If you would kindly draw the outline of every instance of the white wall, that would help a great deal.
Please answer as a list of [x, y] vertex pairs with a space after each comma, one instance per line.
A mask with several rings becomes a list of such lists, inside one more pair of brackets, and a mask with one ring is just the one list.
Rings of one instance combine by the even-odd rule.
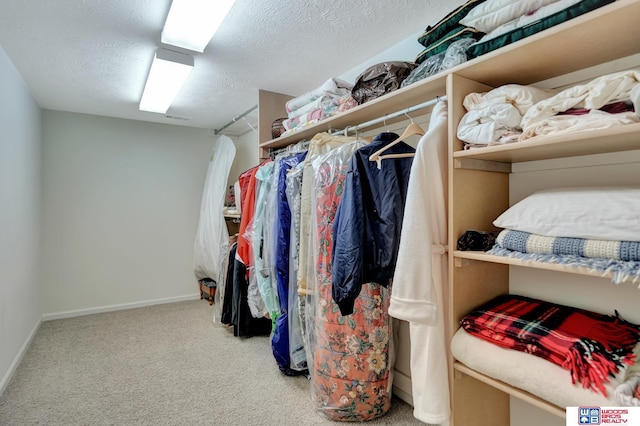
[[259, 142], [258, 133], [251, 131], [249, 131], [237, 137], [233, 136], [231, 137], [236, 147], [236, 156], [229, 174], [229, 185], [233, 184], [243, 172], [259, 164]]
[[4, 389], [33, 333], [37, 329], [41, 316], [42, 287], [40, 277], [41, 181], [40, 163], [41, 137], [40, 108], [31, 96], [28, 88], [4, 51], [0, 47], [0, 393]]
[[339, 78], [354, 84], [358, 76], [369, 67], [376, 64], [387, 61], [402, 61], [413, 62], [418, 55], [424, 48], [417, 40], [420, 34], [417, 34], [406, 39], [383, 51], [379, 54], [340, 75]]
[[44, 307], [45, 319], [94, 312], [129, 306], [194, 297], [198, 292], [193, 270], [193, 245], [199, 214], [201, 196], [213, 140], [205, 130], [176, 126], [45, 110], [43, 116], [44, 231], [43, 237]]

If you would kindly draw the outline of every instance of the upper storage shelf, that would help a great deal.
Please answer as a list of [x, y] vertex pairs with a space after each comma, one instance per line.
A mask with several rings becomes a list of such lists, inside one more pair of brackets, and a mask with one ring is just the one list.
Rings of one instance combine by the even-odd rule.
[[286, 146], [311, 137], [319, 132], [342, 129], [348, 126], [356, 125], [374, 118], [402, 110], [427, 101], [445, 95], [446, 79], [446, 74], [441, 73], [400, 89], [336, 115], [294, 133], [260, 144], [260, 148], [277, 148]]
[[292, 134], [259, 144], [262, 149], [283, 147], [311, 137], [319, 132], [340, 129], [407, 108], [445, 94], [447, 75], [453, 73], [495, 87], [506, 83], [529, 84], [565, 74], [613, 60], [640, 53], [640, 32], [636, 29], [640, 18], [640, 0], [618, 0], [610, 4], [472, 60], [433, 76], [322, 121]]
[[450, 70], [462, 76], [481, 83], [496, 86], [508, 83], [529, 84], [583, 69], [634, 54], [640, 52], [640, 33], [637, 29], [640, 18], [640, 0], [618, 0], [612, 3], [479, 57]]
[[585, 155], [640, 149], [640, 122], [607, 129], [588, 131], [582, 131], [560, 136], [538, 136], [528, 140], [505, 145], [499, 145], [454, 152], [454, 159], [463, 159], [467, 158], [508, 163], [513, 163]]

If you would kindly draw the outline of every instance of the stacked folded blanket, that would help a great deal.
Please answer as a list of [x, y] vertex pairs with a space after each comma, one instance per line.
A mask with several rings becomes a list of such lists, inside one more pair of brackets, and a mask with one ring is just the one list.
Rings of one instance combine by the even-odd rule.
[[517, 142], [522, 131], [521, 124], [522, 119], [529, 109], [539, 102], [554, 95], [554, 91], [539, 89], [532, 86], [509, 84], [497, 88], [485, 93], [470, 93], [464, 98], [463, 105], [468, 112], [463, 117], [457, 129], [458, 138], [468, 144], [475, 146], [486, 146], [513, 142]]
[[636, 283], [640, 278], [640, 241], [602, 240], [563, 237], [551, 237], [515, 230], [502, 230], [496, 239], [496, 245], [486, 253], [497, 255], [516, 258], [527, 261], [535, 261], [569, 265], [612, 274], [612, 282], [619, 283], [629, 280]]
[[571, 255], [592, 258], [605, 258], [626, 261], [640, 261], [640, 241], [619, 241], [561, 237], [551, 237], [515, 230], [502, 230], [496, 240], [497, 244], [504, 248], [525, 253], [535, 253], [557, 255]]
[[290, 133], [302, 127], [310, 125], [328, 117], [357, 105], [351, 96], [351, 90], [353, 85], [338, 78], [331, 78], [324, 83], [319, 87], [286, 102], [285, 107], [289, 118], [283, 122], [286, 134]]
[[[560, 134], [573, 131], [608, 128], [616, 125], [640, 122], [637, 112], [640, 112], [640, 105], [633, 105], [632, 92], [637, 93], [640, 89], [640, 70], [630, 70], [608, 74], [598, 77], [585, 84], [579, 85], [566, 89], [547, 99], [540, 101], [526, 112], [522, 119], [521, 125], [523, 129], [522, 141], [539, 135]], [[587, 110], [587, 114], [569, 116], [563, 113], [569, 112], [576, 109]], [[618, 108], [621, 102], [627, 104], [630, 108], [622, 109]]]
[[640, 340], [640, 326], [627, 322], [616, 316], [612, 316], [517, 295], [502, 295], [471, 312], [461, 320], [461, 327], [470, 334], [504, 348], [525, 352], [547, 360], [570, 372], [572, 382], [607, 396], [605, 385], [626, 366], [633, 365], [635, 359], [634, 348]]
[[558, 92], [539, 89], [530, 86], [508, 85], [502, 86], [485, 93], [471, 93], [465, 97], [463, 104], [468, 111], [463, 117], [458, 127], [457, 137], [465, 143], [465, 149], [474, 148], [527, 140], [542, 135], [557, 136], [582, 131], [605, 129], [640, 122], [640, 70], [629, 70], [600, 76], [584, 84], [574, 86]]

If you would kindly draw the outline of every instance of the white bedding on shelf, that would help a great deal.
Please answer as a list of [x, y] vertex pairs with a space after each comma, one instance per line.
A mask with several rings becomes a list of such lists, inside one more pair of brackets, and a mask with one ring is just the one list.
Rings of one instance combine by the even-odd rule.
[[[455, 359], [478, 372], [530, 393], [562, 408], [570, 406], [592, 405], [597, 406], [619, 406], [614, 394], [616, 386], [620, 384], [624, 377], [623, 370], [605, 386], [609, 398], [600, 394], [571, 383], [570, 372], [551, 362], [539, 357], [519, 351], [503, 348], [469, 334], [461, 328], [455, 334], [451, 343], [451, 350]], [[640, 354], [640, 344], [634, 350], [635, 354]]]

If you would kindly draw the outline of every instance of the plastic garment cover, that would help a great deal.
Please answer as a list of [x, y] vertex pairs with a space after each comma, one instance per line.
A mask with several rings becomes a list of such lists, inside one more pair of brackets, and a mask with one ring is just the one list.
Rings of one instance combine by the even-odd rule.
[[304, 162], [300, 162], [297, 166], [289, 171], [286, 176], [286, 195], [291, 214], [289, 273], [288, 304], [289, 309], [288, 316], [290, 363], [290, 368], [301, 371], [307, 369], [307, 360], [303, 337], [303, 328], [301, 323], [300, 306], [298, 302], [298, 287], [297, 280], [300, 224], [302, 175]]
[[[395, 268], [406, 199], [406, 194], [413, 157], [384, 159], [379, 169], [376, 162], [369, 161], [369, 156], [399, 137], [394, 133], [379, 133], [373, 142], [355, 152], [350, 162], [343, 195], [335, 217], [332, 259], [333, 298], [338, 305], [343, 315], [349, 315], [363, 283], [374, 282], [386, 286], [393, 276]], [[385, 150], [385, 155], [415, 153], [415, 149], [401, 141]]]
[[275, 274], [280, 306], [280, 315], [276, 321], [275, 328], [271, 340], [273, 353], [279, 368], [284, 374], [296, 374], [290, 369], [289, 329], [288, 325], [289, 309], [288, 301], [289, 297], [289, 263], [290, 241], [291, 213], [286, 196], [286, 176], [288, 171], [298, 165], [307, 156], [305, 152], [286, 157], [281, 160], [277, 185], [278, 219], [276, 233], [276, 239]]
[[298, 291], [301, 296], [306, 295], [307, 282], [313, 283], [315, 272], [315, 262], [313, 256], [310, 255], [310, 249], [312, 245], [310, 242], [311, 235], [311, 206], [312, 200], [315, 196], [313, 193], [313, 181], [315, 173], [313, 160], [318, 157], [340, 146], [350, 142], [354, 142], [356, 138], [343, 136], [335, 136], [323, 132], [315, 135], [309, 143], [308, 152], [304, 162], [301, 195], [301, 201], [299, 257], [298, 280]]
[[389, 289], [374, 283], [366, 283], [355, 302], [354, 313], [347, 317], [341, 315], [331, 295], [331, 262], [334, 216], [342, 195], [342, 191], [351, 155], [365, 143], [358, 141], [340, 147], [316, 159], [318, 169], [314, 178], [313, 230], [315, 234], [313, 252], [315, 257], [316, 277], [314, 290], [307, 292], [306, 314], [309, 344], [313, 351], [313, 356], [309, 357], [312, 399], [316, 409], [329, 419], [337, 421], [367, 421], [383, 415], [390, 409], [392, 391], [392, 375], [394, 360], [392, 329], [388, 308], [390, 297]]
[[425, 78], [431, 76], [460, 64], [468, 60], [466, 49], [477, 40], [471, 38], [466, 38], [453, 42], [445, 51], [429, 57], [412, 71], [407, 78], [402, 81], [401, 86], [402, 87], [412, 84]]
[[235, 249], [233, 257], [230, 257], [231, 248], [234, 247], [237, 242], [237, 236], [235, 235], [229, 238], [228, 246], [223, 247], [220, 254], [220, 271], [217, 283], [217, 288], [214, 295], [213, 314], [213, 321], [215, 324], [224, 325], [221, 320], [223, 311], [223, 303], [226, 291], [227, 277], [230, 265], [233, 266], [233, 262], [235, 255]]
[[247, 300], [251, 313], [254, 318], [262, 318], [266, 317], [270, 318], [263, 299], [259, 290], [257, 278], [257, 273], [253, 265], [248, 271], [248, 279]]
[[308, 147], [308, 152], [303, 164], [303, 173], [301, 189], [300, 225], [298, 235], [297, 279], [296, 281], [298, 297], [298, 311], [300, 318], [300, 324], [302, 328], [302, 333], [308, 364], [311, 364], [312, 351], [310, 350], [306, 327], [307, 322], [305, 318], [306, 308], [307, 282], [311, 283], [310, 288], [315, 288], [314, 282], [315, 278], [315, 259], [312, 254], [313, 250], [311, 227], [312, 201], [315, 197], [315, 192], [313, 188], [313, 182], [315, 173], [314, 166], [314, 159], [338, 147], [351, 142], [355, 142], [356, 138], [344, 136], [336, 136], [323, 132], [315, 135], [311, 140]]
[[258, 289], [263, 301], [266, 311], [274, 323], [279, 314], [280, 309], [277, 295], [277, 291], [272, 281], [272, 276], [269, 269], [265, 264], [263, 257], [264, 225], [266, 214], [267, 197], [269, 193], [270, 183], [270, 178], [273, 172], [274, 162], [270, 162], [260, 167], [256, 175], [257, 186], [256, 190], [257, 194], [256, 198], [254, 219], [251, 229], [251, 238], [252, 250], [254, 258], [254, 270]]
[[194, 246], [194, 273], [197, 279], [209, 278], [217, 281], [220, 274], [221, 259], [227, 250], [229, 236], [223, 214], [224, 203], [227, 190], [227, 181], [236, 150], [232, 140], [226, 136], [220, 136], [214, 143], [205, 180], [201, 203], [200, 216]]
[[411, 72], [417, 66], [411, 62], [393, 61], [379, 63], [368, 68], [357, 77], [353, 88], [351, 94], [358, 104], [362, 104], [398, 89], [403, 81]]

